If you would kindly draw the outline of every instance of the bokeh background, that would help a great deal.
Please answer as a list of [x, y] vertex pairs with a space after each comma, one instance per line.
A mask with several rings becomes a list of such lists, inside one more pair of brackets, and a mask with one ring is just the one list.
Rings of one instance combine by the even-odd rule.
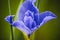
[[[52, 11], [57, 17], [57, 18], [52, 20], [48, 22], [42, 26], [40, 27], [42, 28], [40, 28], [35, 32], [31, 35], [31, 40], [60, 40], [60, 0], [37, 0], [35, 4], [38, 8], [39, 10], [39, 12], [50, 11]], [[10, 25], [3, 19], [8, 15], [9, 15], [8, 2], [8, 0], [0, 0], [0, 40], [11, 40], [11, 36]], [[16, 15], [16, 14], [19, 4], [23, 3], [24, 0], [10, 0], [11, 6], [11, 11], [12, 15]], [[25, 35], [19, 30], [13, 27], [14, 29], [14, 40], [29, 40], [25, 37], [27, 36], [23, 36]]]

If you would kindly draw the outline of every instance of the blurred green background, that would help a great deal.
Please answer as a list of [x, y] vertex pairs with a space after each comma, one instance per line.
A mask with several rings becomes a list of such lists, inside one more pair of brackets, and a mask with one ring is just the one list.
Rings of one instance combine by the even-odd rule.
[[[48, 22], [42, 26], [40, 27], [42, 28], [40, 28], [35, 32], [31, 35], [31, 40], [60, 40], [60, 0], [37, 0], [36, 3], [37, 8], [38, 6], [39, 12], [43, 12], [49, 10], [47, 11], [52, 11], [57, 17], [57, 18], [52, 20]], [[10, 36], [11, 34], [10, 29], [10, 25], [3, 19], [8, 15], [9, 15], [8, 2], [8, 0], [0, 0], [0, 40], [11, 40], [11, 36]], [[16, 15], [17, 9], [19, 5], [20, 4], [24, 1], [22, 0], [10, 0], [11, 4], [11, 7], [12, 15]], [[27, 39], [23, 34], [22, 32], [15, 28], [14, 29], [14, 39], [17, 40], [27, 40]]]

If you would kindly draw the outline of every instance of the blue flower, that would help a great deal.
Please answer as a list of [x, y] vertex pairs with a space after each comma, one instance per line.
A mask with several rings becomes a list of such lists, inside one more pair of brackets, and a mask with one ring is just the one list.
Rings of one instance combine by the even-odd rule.
[[11, 25], [15, 27], [24, 33], [28, 34], [27, 35], [31, 34], [36, 30], [41, 27], [41, 26], [47, 22], [52, 19], [55, 19], [56, 17], [57, 16], [52, 13], [53, 12], [47, 11], [40, 13], [39, 12], [37, 8], [37, 7], [34, 6], [34, 4], [36, 0], [25, 0], [23, 4], [19, 7], [17, 15], [17, 20], [15, 21], [11, 20], [13, 19], [13, 15], [10, 15], [5, 18], [6, 21]]

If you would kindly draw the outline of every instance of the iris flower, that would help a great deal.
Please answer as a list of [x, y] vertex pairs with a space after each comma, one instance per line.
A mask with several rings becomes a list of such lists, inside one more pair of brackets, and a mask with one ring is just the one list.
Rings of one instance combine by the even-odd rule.
[[50, 20], [53, 19], [57, 18], [55, 17], [57, 16], [50, 11], [46, 11], [41, 13], [39, 13], [38, 8], [33, 4], [37, 1], [35, 0], [25, 0], [19, 8], [18, 11], [17, 15], [17, 19], [14, 21], [13, 22], [13, 17], [15, 16], [11, 15], [8, 15], [5, 19], [9, 24], [15, 27], [24, 33], [28, 35], [32, 34], [33, 32], [39, 28], [44, 24]]

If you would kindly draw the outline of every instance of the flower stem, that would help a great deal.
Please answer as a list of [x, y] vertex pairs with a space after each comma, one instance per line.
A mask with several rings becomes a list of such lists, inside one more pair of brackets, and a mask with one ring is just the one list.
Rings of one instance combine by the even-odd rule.
[[30, 39], [30, 35], [29, 33], [28, 38], [30, 40], [32, 39]]
[[13, 28], [11, 24], [11, 34], [12, 40], [14, 40], [13, 32]]

